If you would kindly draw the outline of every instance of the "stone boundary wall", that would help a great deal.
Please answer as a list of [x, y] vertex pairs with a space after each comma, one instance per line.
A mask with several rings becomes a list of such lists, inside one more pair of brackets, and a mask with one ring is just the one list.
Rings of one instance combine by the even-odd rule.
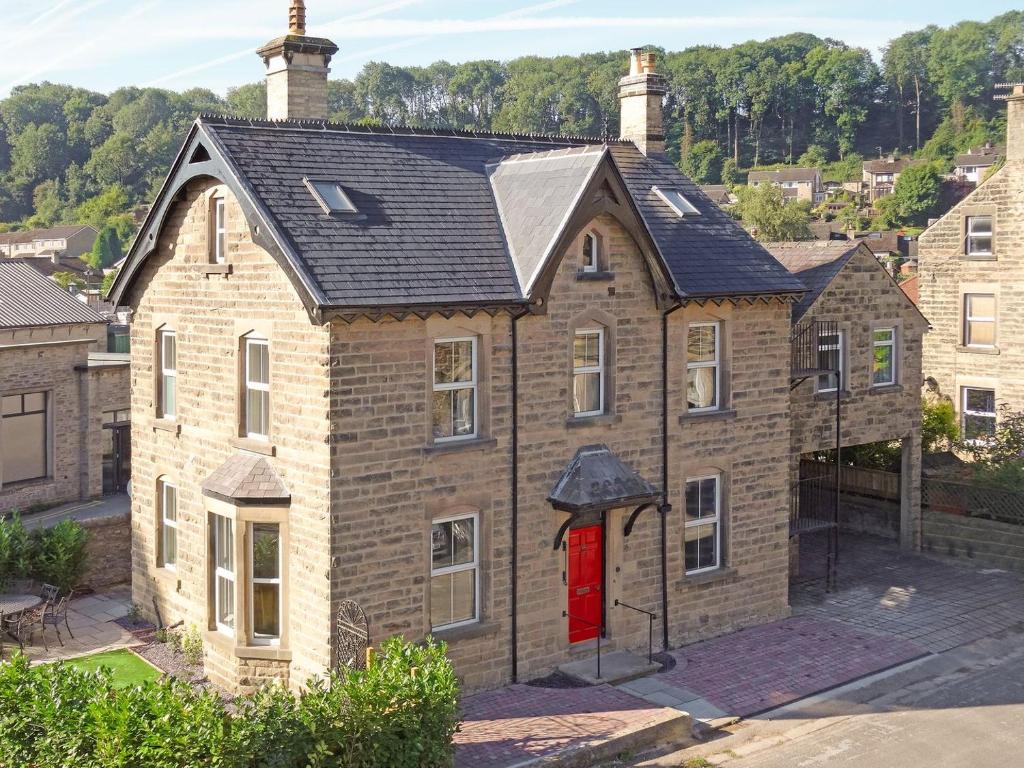
[[130, 582], [132, 573], [131, 513], [125, 513], [81, 521], [81, 525], [88, 533], [86, 572], [82, 580], [83, 585], [96, 589]]
[[979, 518], [926, 510], [923, 519], [923, 541], [922, 548], [924, 552], [972, 560], [980, 566], [1020, 571], [1024, 571], [1024, 526]]
[[900, 502], [843, 492], [841, 500], [839, 522], [842, 531], [880, 536], [895, 541], [899, 539], [900, 527]]

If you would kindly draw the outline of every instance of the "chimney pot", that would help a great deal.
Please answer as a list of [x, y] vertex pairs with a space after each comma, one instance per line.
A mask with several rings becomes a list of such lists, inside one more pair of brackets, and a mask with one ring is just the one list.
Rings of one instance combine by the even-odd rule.
[[306, 12], [304, 0], [292, 0], [289, 12], [289, 30], [290, 34], [299, 35], [306, 35], [306, 27], [305, 18]]

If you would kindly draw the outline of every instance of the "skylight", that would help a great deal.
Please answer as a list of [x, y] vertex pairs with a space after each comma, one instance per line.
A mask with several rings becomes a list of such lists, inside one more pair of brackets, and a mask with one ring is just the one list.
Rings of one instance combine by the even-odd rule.
[[339, 184], [335, 182], [319, 181], [314, 181], [307, 178], [304, 181], [315, 199], [327, 213], [354, 214], [359, 213], [351, 200]]
[[651, 188], [679, 217], [695, 216], [699, 216], [700, 212], [693, 204], [689, 202], [683, 194], [677, 189], [663, 189], [656, 186]]

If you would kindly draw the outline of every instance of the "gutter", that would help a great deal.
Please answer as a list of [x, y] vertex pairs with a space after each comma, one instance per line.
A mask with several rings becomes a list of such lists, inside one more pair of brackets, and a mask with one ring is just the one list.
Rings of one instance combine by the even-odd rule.
[[668, 316], [685, 305], [678, 303], [662, 313], [662, 503], [658, 509], [660, 516], [661, 554], [660, 558], [662, 599], [662, 633], [663, 651], [669, 651], [668, 607], [667, 539], [667, 519], [672, 509], [669, 500], [668, 437], [669, 424], [668, 391]]
[[511, 362], [511, 421], [511, 448], [512, 452], [511, 479], [511, 589], [511, 679], [513, 684], [518, 682], [518, 611], [517, 607], [518, 583], [518, 460], [519, 444], [518, 421], [518, 321], [529, 313], [529, 309], [525, 309], [511, 318], [511, 341], [512, 345]]

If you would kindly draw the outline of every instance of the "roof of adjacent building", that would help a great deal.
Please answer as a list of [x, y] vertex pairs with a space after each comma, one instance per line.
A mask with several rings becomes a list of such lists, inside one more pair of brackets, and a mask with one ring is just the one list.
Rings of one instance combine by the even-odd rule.
[[78, 258], [63, 259], [56, 263], [50, 258], [40, 256], [28, 257], [18, 257], [17, 260], [34, 268], [46, 277], [50, 277], [59, 272], [70, 272], [83, 278], [88, 266]]
[[[764, 249], [665, 158], [645, 156], [630, 142], [616, 140], [344, 126], [321, 122], [255, 121], [201, 116], [189, 141], [206, 142], [224, 161], [281, 242], [297, 275], [321, 309], [524, 302], [529, 298], [530, 279], [558, 227], [567, 221], [583, 185], [600, 162], [609, 164], [625, 186], [680, 297], [799, 293], [804, 287], [776, 263]], [[306, 180], [339, 183], [359, 215], [327, 215], [308, 190]], [[701, 215], [680, 217], [651, 188], [678, 189]], [[116, 296], [137, 271], [141, 234], [113, 291]], [[176, 167], [185, 165], [183, 151]]]
[[757, 182], [773, 182], [778, 183], [790, 181], [795, 182], [813, 182], [820, 174], [820, 170], [816, 168], [781, 168], [779, 169], [750, 171], [748, 175], [748, 183]]
[[73, 236], [84, 230], [90, 230], [96, 235], [96, 230], [88, 225], [64, 225], [46, 229], [25, 230], [5, 233], [0, 233], [0, 244], [12, 244], [30, 242], [49, 239], [65, 239]]
[[658, 497], [657, 490], [604, 444], [595, 444], [581, 447], [566, 467], [550, 493], [548, 500], [556, 509], [573, 513], [582, 511], [601, 510], [651, 502]]
[[281, 504], [290, 502], [290, 495], [283, 481], [265, 457], [255, 454], [239, 452], [233, 455], [212, 473], [202, 485], [203, 494], [234, 503], [249, 504]]
[[765, 246], [784, 267], [799, 278], [807, 288], [807, 292], [793, 307], [793, 318], [794, 322], [803, 316], [859, 248], [862, 243], [847, 241], [802, 241], [798, 242], [786, 242], [766, 243]]
[[894, 159], [888, 158], [880, 158], [882, 159], [868, 160], [863, 162], [863, 170], [871, 174], [888, 173], [898, 173], [911, 164], [911, 160], [907, 158]]
[[915, 305], [919, 305], [920, 293], [920, 288], [919, 275], [915, 274], [900, 283], [900, 287], [907, 296]]
[[976, 148], [972, 148], [966, 153], [960, 154], [956, 156], [955, 163], [955, 167], [988, 167], [996, 163], [999, 158], [1005, 154], [1005, 147], [988, 145], [983, 147]]
[[0, 259], [0, 328], [21, 328], [59, 325], [105, 323], [105, 319], [87, 305], [76, 299], [33, 267], [21, 260]]
[[699, 187], [710, 200], [718, 204], [729, 204], [732, 200], [731, 194], [729, 188], [725, 185], [716, 185], [704, 184]]

